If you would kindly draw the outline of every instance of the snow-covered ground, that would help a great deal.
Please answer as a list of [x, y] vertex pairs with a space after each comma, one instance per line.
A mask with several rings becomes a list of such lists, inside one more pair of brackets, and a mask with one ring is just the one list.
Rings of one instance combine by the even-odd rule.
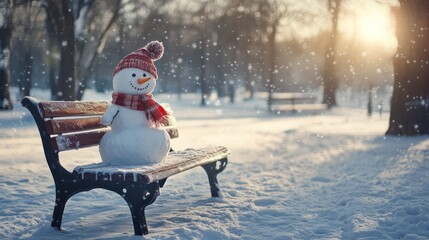
[[[169, 102], [175, 112], [179, 124], [180, 138], [172, 141], [175, 149], [221, 145], [227, 146], [231, 151], [228, 168], [218, 176], [224, 199], [210, 198], [209, 185], [204, 172], [200, 167], [169, 178], [156, 202], [148, 207], [146, 212], [150, 233], [144, 239], [429, 239], [429, 140], [428, 136], [414, 137], [387, 137], [383, 135], [387, 128], [388, 114], [367, 117], [365, 108], [339, 108], [321, 113], [279, 114], [266, 113], [263, 100], [244, 101], [232, 105], [213, 102], [206, 108], [199, 107], [199, 97], [188, 95], [178, 102], [176, 96], [156, 95], [156, 99], [162, 102]], [[45, 160], [38, 131], [29, 113], [23, 107], [17, 106], [13, 112], [0, 112], [0, 239], [142, 239], [133, 235], [132, 222], [128, 207], [123, 199], [115, 194], [104, 190], [95, 190], [73, 196], [66, 206], [61, 233], [50, 226], [51, 216], [54, 204], [54, 184]], [[70, 170], [77, 165], [100, 161], [97, 147], [67, 152], [61, 155], [64, 164]], [[88, 99], [110, 99], [108, 95], [89, 94]], [[44, 96], [43, 92], [35, 92], [35, 96]]]

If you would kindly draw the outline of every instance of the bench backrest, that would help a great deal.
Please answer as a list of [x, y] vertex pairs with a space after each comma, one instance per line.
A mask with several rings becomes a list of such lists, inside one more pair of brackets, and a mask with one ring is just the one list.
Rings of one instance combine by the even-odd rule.
[[[49, 101], [43, 102], [31, 97], [25, 97], [22, 101], [22, 105], [28, 109], [32, 114], [39, 129], [42, 140], [47, 161], [51, 169], [58, 167], [63, 168], [59, 166], [58, 156], [58, 152], [94, 146], [98, 145], [102, 137], [110, 129], [100, 124], [100, 120], [109, 105], [107, 101]], [[178, 129], [174, 126], [175, 122], [173, 116], [170, 121], [164, 128], [169, 134], [171, 138], [178, 138]], [[162, 104], [164, 107], [169, 108], [168, 104]]]

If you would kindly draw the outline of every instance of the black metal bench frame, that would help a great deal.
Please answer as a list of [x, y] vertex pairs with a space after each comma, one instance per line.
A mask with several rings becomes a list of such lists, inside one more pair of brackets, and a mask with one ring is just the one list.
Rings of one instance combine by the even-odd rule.
[[[61, 230], [62, 219], [66, 203], [75, 194], [98, 188], [109, 190], [115, 192], [125, 199], [130, 209], [134, 227], [134, 233], [137, 235], [148, 234], [148, 228], [145, 215], [145, 208], [154, 202], [160, 194], [160, 190], [166, 182], [167, 178], [148, 183], [141, 179], [134, 181], [132, 175], [124, 176], [124, 181], [103, 181], [103, 175], [97, 176], [98, 180], [82, 179], [76, 171], [72, 173], [66, 170], [60, 163], [59, 158], [59, 154], [52, 142], [52, 138], [48, 131], [45, 119], [41, 110], [39, 101], [30, 97], [25, 97], [21, 102], [31, 113], [38, 127], [41, 138], [46, 159], [55, 183], [56, 197], [51, 226]], [[220, 193], [217, 180], [217, 175], [224, 170], [228, 162], [227, 157], [207, 163], [201, 165], [207, 173], [209, 181], [212, 197], [219, 197]]]

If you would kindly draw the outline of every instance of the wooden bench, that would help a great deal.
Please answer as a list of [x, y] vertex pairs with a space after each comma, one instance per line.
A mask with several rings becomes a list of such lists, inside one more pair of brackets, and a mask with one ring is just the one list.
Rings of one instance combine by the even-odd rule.
[[[65, 205], [69, 198], [78, 193], [98, 188], [109, 190], [115, 192], [124, 198], [131, 211], [135, 235], [149, 234], [145, 216], [145, 208], [156, 200], [168, 177], [201, 165], [207, 173], [212, 197], [219, 197], [221, 193], [217, 181], [217, 174], [223, 171], [227, 164], [228, 149], [222, 146], [209, 148], [195, 149], [187, 149], [183, 151], [171, 151], [167, 158], [161, 163], [145, 166], [130, 166], [124, 167], [118, 166], [114, 167], [99, 163], [76, 167], [73, 172], [69, 172], [61, 165], [59, 157], [60, 152], [74, 149], [78, 149], [98, 145], [101, 138], [110, 129], [100, 124], [100, 118], [108, 106], [108, 102], [72, 101], [51, 101], [41, 102], [31, 97], [25, 97], [21, 103], [31, 112], [38, 127], [42, 142], [46, 159], [55, 183], [56, 197], [51, 226], [60, 229]], [[178, 130], [173, 126], [166, 126], [167, 131], [171, 138], [178, 138]]]
[[274, 112], [282, 112], [291, 111], [294, 113], [303, 111], [318, 110], [327, 110], [327, 104], [320, 104], [314, 103], [316, 99], [315, 96], [307, 93], [283, 92], [285, 93], [272, 93], [270, 98], [268, 100], [268, 107], [269, 111]]

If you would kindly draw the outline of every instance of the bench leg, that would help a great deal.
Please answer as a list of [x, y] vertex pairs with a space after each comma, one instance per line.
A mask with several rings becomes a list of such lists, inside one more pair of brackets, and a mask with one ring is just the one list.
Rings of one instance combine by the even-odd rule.
[[218, 184], [217, 178], [217, 174], [223, 171], [225, 168], [227, 164], [227, 158], [226, 158], [210, 163], [202, 166], [206, 172], [208, 176], [210, 187], [212, 197], [220, 197], [222, 196], [221, 191]]
[[144, 210], [145, 212], [145, 207], [138, 203], [134, 203], [134, 205], [130, 205], [130, 207], [133, 223], [135, 235], [139, 235], [148, 234], [148, 230], [146, 220]]
[[135, 235], [144, 235], [148, 234], [148, 229], [145, 216], [145, 208], [151, 204], [155, 201], [159, 194], [159, 183], [152, 183], [146, 186], [139, 189], [132, 189], [125, 194], [124, 198], [127, 202], [129, 206], [131, 212], [133, 223]]
[[61, 226], [63, 214], [64, 212], [65, 206], [67, 202], [72, 195], [66, 193], [65, 190], [60, 189], [56, 188], [56, 198], [51, 225], [52, 227], [56, 227], [59, 230], [61, 230]]

